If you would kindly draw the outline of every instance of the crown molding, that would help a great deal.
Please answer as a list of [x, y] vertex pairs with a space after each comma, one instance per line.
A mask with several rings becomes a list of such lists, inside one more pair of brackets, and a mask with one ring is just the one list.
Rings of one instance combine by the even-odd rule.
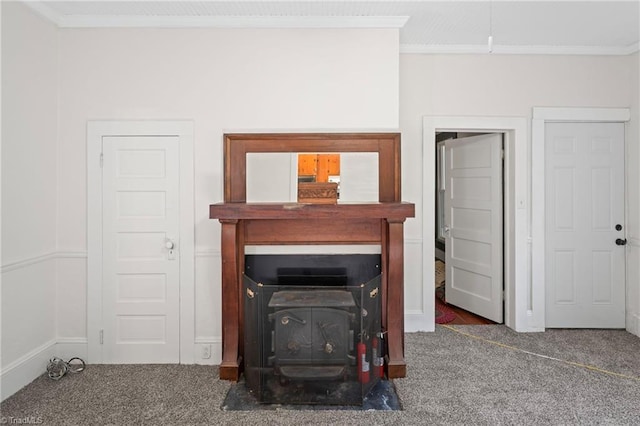
[[438, 45], [416, 44], [400, 44], [400, 53], [405, 53], [409, 54], [413, 53], [424, 54], [474, 54], [489, 53], [487, 45]]
[[51, 21], [61, 28], [240, 28], [299, 29], [308, 28], [312, 29], [359, 28], [396, 29], [404, 27], [410, 16], [149, 16], [121, 15], [116, 16], [104, 15], [61, 15], [48, 6], [45, 1], [33, 1], [23, 0], [26, 5], [43, 17]]
[[410, 17], [404, 16], [178, 16], [165, 17], [159, 16], [67, 16], [60, 19], [57, 23], [60, 28], [194, 28], [265, 29], [335, 29], [339, 28], [384, 29], [397, 29], [402, 27]]
[[412, 44], [400, 44], [400, 53], [409, 54], [498, 54], [521, 55], [584, 55], [623, 56], [632, 54], [640, 50], [640, 44], [636, 43], [625, 47], [613, 46], [526, 46], [504, 45], [493, 45], [492, 52], [489, 52], [487, 45], [434, 45]]
[[627, 45], [626, 51], [627, 49], [627, 54], [630, 55], [635, 53], [640, 52], [640, 41], [638, 42], [637, 42], [628, 46]]
[[532, 120], [542, 120], [548, 122], [559, 121], [582, 122], [586, 121], [599, 122], [625, 122], [631, 120], [631, 113], [629, 108], [608, 108], [586, 107], [575, 108], [569, 107], [533, 107]]
[[22, 3], [29, 7], [33, 11], [38, 15], [47, 20], [59, 26], [59, 22], [63, 19], [63, 16], [58, 13], [48, 6], [45, 1], [40, 1], [22, 0]]
[[[401, 29], [407, 22], [410, 16], [134, 16], [60, 15], [43, 0], [22, 0], [24, 4], [42, 17], [52, 22], [61, 28], [226, 28], [247, 29], [251, 28], [280, 29], [321, 29], [354, 28]], [[494, 45], [491, 54], [530, 55], [629, 55], [640, 51], [640, 41], [627, 46], [536, 46]], [[409, 54], [489, 54], [488, 45], [478, 45], [400, 44], [400, 53]]]

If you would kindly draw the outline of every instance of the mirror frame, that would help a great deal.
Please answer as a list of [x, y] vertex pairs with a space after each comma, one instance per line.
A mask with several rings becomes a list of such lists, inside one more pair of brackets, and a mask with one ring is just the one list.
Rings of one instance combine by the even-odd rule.
[[224, 203], [246, 203], [247, 153], [266, 153], [270, 152], [293, 153], [319, 153], [372, 152], [378, 154], [379, 202], [401, 202], [400, 133], [229, 133], [224, 135]]

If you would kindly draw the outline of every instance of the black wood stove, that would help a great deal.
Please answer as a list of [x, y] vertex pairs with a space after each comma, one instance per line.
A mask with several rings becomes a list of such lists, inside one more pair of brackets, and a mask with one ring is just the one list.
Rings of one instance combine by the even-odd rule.
[[381, 319], [380, 255], [246, 255], [245, 260], [244, 293], [244, 352], [245, 381], [249, 391], [260, 403], [343, 405], [361, 405], [364, 397], [383, 376]]

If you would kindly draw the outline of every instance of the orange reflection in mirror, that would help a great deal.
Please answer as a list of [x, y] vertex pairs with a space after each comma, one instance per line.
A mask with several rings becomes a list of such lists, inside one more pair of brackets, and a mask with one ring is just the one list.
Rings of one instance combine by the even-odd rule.
[[298, 154], [298, 202], [315, 203], [336, 203], [339, 196], [340, 166], [340, 154]]
[[329, 176], [338, 177], [340, 174], [340, 154], [298, 154], [298, 173], [299, 181], [310, 182], [330, 182]]

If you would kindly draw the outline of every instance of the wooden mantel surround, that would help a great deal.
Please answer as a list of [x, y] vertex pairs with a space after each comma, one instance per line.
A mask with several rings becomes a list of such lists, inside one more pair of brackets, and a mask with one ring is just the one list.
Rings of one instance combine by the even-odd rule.
[[[224, 203], [210, 205], [210, 218], [221, 221], [222, 291], [222, 361], [220, 368], [220, 379], [238, 381], [243, 368], [243, 314], [242, 277], [244, 269], [245, 245], [294, 245], [379, 244], [381, 248], [382, 276], [382, 326], [386, 333], [386, 364], [388, 378], [399, 378], [407, 375], [404, 354], [403, 225], [406, 218], [415, 216], [414, 204], [401, 202], [400, 133], [281, 133], [277, 134], [224, 134]], [[369, 203], [307, 204], [289, 203], [246, 203], [246, 154], [261, 152], [317, 153], [364, 152], [378, 152], [379, 201]]]

